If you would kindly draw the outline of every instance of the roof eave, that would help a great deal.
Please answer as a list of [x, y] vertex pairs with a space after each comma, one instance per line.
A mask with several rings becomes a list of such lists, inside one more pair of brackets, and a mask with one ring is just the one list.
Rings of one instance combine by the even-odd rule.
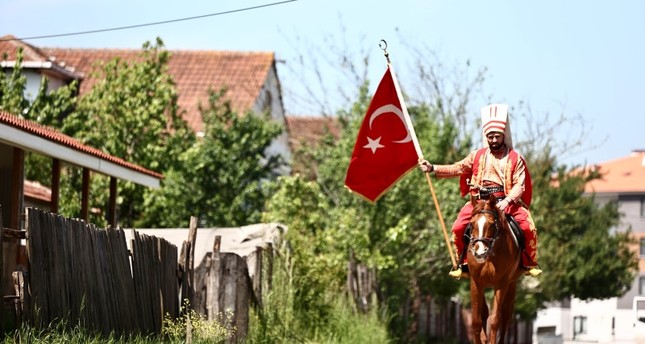
[[65, 161], [81, 167], [87, 168], [105, 175], [114, 177], [129, 181], [152, 188], [158, 188], [160, 184], [160, 179], [153, 176], [129, 169], [109, 161], [71, 148], [63, 145], [26, 132], [6, 124], [0, 123], [0, 130], [3, 134], [0, 141], [24, 149]]
[[[25, 61], [21, 63], [21, 67], [25, 69], [51, 70], [68, 78], [78, 80], [82, 79], [82, 76], [67, 69], [51, 61]], [[0, 61], [0, 67], [5, 68], [15, 68], [17, 61]]]

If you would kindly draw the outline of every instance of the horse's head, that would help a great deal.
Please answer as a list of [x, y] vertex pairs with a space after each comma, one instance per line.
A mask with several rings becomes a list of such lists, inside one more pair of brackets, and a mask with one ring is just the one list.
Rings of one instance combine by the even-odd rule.
[[497, 198], [491, 195], [487, 200], [479, 200], [471, 199], [473, 206], [471, 221], [470, 245], [470, 251], [476, 259], [478, 263], [483, 263], [487, 257], [493, 254], [493, 247], [501, 232], [505, 224], [505, 220], [503, 214], [496, 206]]

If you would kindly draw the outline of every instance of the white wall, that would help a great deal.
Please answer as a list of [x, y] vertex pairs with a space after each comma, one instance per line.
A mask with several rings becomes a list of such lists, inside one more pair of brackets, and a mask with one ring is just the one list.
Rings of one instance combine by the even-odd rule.
[[[292, 157], [288, 141], [288, 134], [286, 131], [286, 124], [285, 113], [281, 93], [280, 84], [274, 67], [272, 67], [269, 72], [263, 88], [260, 92], [260, 94], [254, 105], [252, 110], [257, 114], [261, 114], [268, 110], [271, 116], [271, 119], [283, 126], [283, 132], [267, 149], [266, 153], [270, 155], [281, 155], [287, 164], [290, 164]], [[290, 174], [290, 167], [285, 167], [279, 172], [284, 175]]]

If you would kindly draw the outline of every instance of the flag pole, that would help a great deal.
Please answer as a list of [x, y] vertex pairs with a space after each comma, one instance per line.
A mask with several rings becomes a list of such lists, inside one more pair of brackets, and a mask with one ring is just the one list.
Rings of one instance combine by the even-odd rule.
[[453, 253], [452, 247], [448, 238], [448, 235], [444, 221], [440, 208], [429, 173], [424, 173], [432, 195], [434, 203], [439, 219], [447, 246], [448, 248], [453, 267], [457, 267], [457, 264], [454, 252]]
[[[422, 152], [407, 109], [394, 72], [391, 73], [393, 79], [396, 92], [402, 106], [402, 110], [404, 114], [406, 125], [411, 134], [413, 143], [419, 159], [419, 162], [424, 160]], [[431, 192], [440, 223], [452, 263], [455, 268], [457, 265], [455, 255], [452, 249], [442, 214], [434, 189], [429, 173], [424, 173]], [[383, 50], [387, 63], [388, 68], [390, 68], [391, 64], [387, 50], [387, 42], [382, 39], [379, 44], [379, 47]]]

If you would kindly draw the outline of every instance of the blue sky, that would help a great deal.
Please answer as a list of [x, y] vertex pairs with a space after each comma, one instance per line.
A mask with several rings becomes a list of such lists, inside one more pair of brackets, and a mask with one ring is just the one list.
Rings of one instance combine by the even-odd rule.
[[[402, 0], [397, 1], [300, 0], [258, 9], [162, 25], [84, 35], [28, 40], [36, 46], [57, 47], [140, 48], [143, 43], [161, 36], [167, 49], [274, 51], [278, 59], [292, 61], [302, 54], [307, 58], [322, 59], [315, 49], [336, 49], [344, 46], [350, 54], [365, 54], [370, 60], [368, 75], [374, 89], [385, 68], [385, 61], [377, 42], [387, 39], [389, 52], [403, 88], [412, 88], [410, 72], [414, 47], [428, 47], [444, 65], [460, 65], [469, 60], [473, 69], [488, 68], [482, 94], [491, 95], [493, 101], [514, 105], [523, 102], [537, 117], [543, 114], [581, 116], [587, 133], [583, 146], [589, 148], [562, 156], [560, 162], [569, 164], [598, 163], [626, 156], [634, 149], [645, 149], [645, 105], [639, 100], [645, 89], [645, 2], [637, 0], [613, 1], [554, 0], [536, 1], [508, 1]], [[161, 1], [0, 0], [0, 35], [12, 34], [18, 37], [40, 36], [134, 25], [223, 12], [276, 2], [269, 0], [203, 1]], [[289, 113], [312, 114], [312, 110], [299, 105], [285, 93], [285, 105]], [[283, 84], [296, 78], [280, 63], [277, 68]], [[483, 98], [472, 103], [473, 118], [478, 118], [478, 107], [485, 104]], [[329, 88], [342, 81], [329, 70]], [[559, 134], [565, 137], [576, 130], [569, 128]]]

